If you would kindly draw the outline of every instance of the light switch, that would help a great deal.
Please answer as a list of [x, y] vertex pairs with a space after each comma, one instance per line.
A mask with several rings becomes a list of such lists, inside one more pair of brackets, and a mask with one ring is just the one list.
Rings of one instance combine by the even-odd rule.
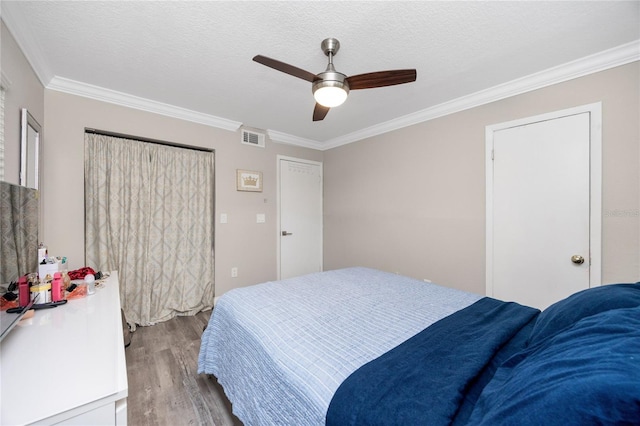
[[228, 218], [226, 213], [221, 213], [220, 216], [220, 223], [224, 224], [228, 222]]
[[262, 214], [258, 213], [256, 217], [256, 222], [259, 223], [264, 223], [266, 222], [266, 218], [265, 214]]

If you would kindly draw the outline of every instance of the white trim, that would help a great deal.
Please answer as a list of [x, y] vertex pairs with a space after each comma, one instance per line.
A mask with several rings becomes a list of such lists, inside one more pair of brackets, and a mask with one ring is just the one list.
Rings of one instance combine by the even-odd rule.
[[486, 213], [485, 224], [485, 295], [491, 297], [493, 294], [493, 254], [493, 203], [493, 150], [494, 142], [493, 137], [494, 133], [497, 129], [492, 126], [485, 126], [485, 209]]
[[485, 288], [486, 295], [491, 296], [493, 292], [493, 242], [492, 238], [493, 234], [493, 164], [492, 157], [494, 133], [497, 131], [541, 121], [550, 120], [586, 112], [590, 114], [590, 253], [589, 286], [593, 287], [602, 285], [602, 153], [602, 102], [593, 103], [535, 116], [487, 126], [485, 130], [485, 157], [486, 191], [486, 276]]
[[363, 129], [352, 133], [328, 140], [323, 145], [324, 149], [329, 149], [388, 132], [493, 102], [598, 72], [640, 60], [640, 39], [635, 41], [570, 62], [484, 90], [437, 105], [405, 116]]
[[63, 92], [140, 110], [193, 122], [232, 131], [236, 131], [241, 127], [242, 123], [167, 104], [104, 88], [59, 77], [54, 77], [46, 88], [52, 90]]
[[598, 102], [587, 106], [590, 112], [591, 137], [590, 170], [590, 269], [590, 287], [598, 286], [602, 285], [602, 103]]
[[[316, 165], [320, 167], [320, 171], [322, 182], [324, 181], [323, 166], [322, 162], [281, 155], [277, 155], [276, 159], [277, 163], [277, 215], [276, 237], [277, 245], [276, 251], [277, 271], [277, 279], [281, 280], [281, 234], [282, 230], [281, 223], [281, 183], [280, 179], [281, 173], [281, 160], [297, 162], [307, 164]], [[324, 247], [324, 221], [323, 208], [324, 204], [323, 193], [323, 189], [322, 189], [321, 200], [321, 247]], [[323, 251], [321, 251], [320, 258], [321, 270], [324, 270], [324, 264]], [[324, 184], [320, 186], [324, 189]]]
[[[19, 176], [21, 186], [27, 186], [34, 189], [41, 189], [41, 184], [40, 179], [42, 166], [39, 160], [42, 152], [41, 139], [41, 126], [29, 112], [26, 108], [21, 108], [21, 146], [20, 150], [21, 156], [21, 164]], [[30, 161], [27, 153], [31, 151], [29, 148], [29, 129], [32, 129], [34, 134], [33, 159]], [[29, 175], [33, 173], [33, 186], [29, 186]]]
[[285, 133], [269, 129], [267, 132], [271, 141], [273, 142], [294, 145], [312, 149], [321, 150], [325, 149], [323, 143], [313, 140], [299, 137]]

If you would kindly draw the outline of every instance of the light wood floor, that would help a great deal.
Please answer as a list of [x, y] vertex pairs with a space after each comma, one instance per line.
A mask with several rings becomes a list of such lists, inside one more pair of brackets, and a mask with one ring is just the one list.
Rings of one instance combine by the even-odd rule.
[[213, 425], [220, 426], [243, 425], [238, 419], [231, 414], [231, 405], [214, 377], [197, 374], [197, 363], [201, 334], [209, 319], [211, 310], [189, 317], [177, 317], [171, 320], [148, 327], [139, 327], [131, 335], [131, 345], [125, 350], [127, 366], [128, 386], [128, 424], [135, 426], [150, 425]]

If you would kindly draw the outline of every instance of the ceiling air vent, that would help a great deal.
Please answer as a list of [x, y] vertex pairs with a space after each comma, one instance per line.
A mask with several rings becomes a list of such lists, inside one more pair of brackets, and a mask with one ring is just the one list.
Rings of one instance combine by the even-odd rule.
[[244, 144], [261, 147], [265, 148], [265, 135], [258, 133], [242, 129], [241, 142]]

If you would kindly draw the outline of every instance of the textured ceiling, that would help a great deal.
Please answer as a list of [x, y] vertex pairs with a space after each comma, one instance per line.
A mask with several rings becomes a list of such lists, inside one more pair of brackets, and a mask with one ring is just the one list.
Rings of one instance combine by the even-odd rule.
[[[305, 140], [322, 143], [526, 76], [640, 39], [640, 2], [596, 1], [548, 2], [521, 1], [517, 2], [321, 2], [71, 1], [2, 1], [0, 13], [45, 86], [68, 80], [107, 89], [276, 132]], [[417, 81], [412, 84], [351, 92], [345, 104], [331, 110], [323, 122], [312, 122], [313, 101], [310, 83], [252, 62], [253, 55], [261, 54], [318, 74], [327, 66], [319, 44], [326, 37], [338, 37], [342, 47], [334, 60], [337, 70], [348, 75], [399, 68], [417, 68]]]

